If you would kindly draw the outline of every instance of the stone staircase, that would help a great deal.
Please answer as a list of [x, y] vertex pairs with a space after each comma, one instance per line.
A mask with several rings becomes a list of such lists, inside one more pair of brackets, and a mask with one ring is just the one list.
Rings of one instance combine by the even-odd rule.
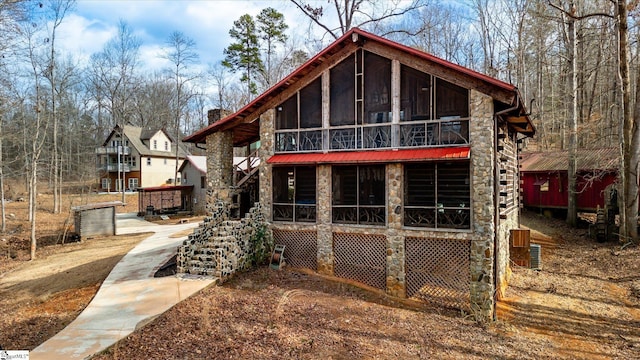
[[256, 253], [266, 253], [268, 245], [261, 239], [256, 238], [260, 236], [265, 236], [265, 223], [259, 202], [240, 220], [229, 220], [229, 205], [220, 202], [212, 205], [212, 215], [206, 218], [201, 226], [195, 229], [178, 249], [177, 262], [177, 273], [211, 276], [223, 279], [238, 271], [246, 270], [253, 265]]

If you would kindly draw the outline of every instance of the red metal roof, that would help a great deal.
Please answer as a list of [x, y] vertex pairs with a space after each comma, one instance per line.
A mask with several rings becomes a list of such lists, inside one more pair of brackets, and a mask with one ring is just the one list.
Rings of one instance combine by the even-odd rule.
[[[517, 94], [518, 90], [515, 86], [437, 57], [419, 50], [397, 43], [354, 27], [333, 43], [314, 56], [293, 72], [235, 113], [212, 124], [184, 138], [184, 142], [204, 143], [207, 135], [215, 132], [224, 127], [246, 126], [247, 124], [242, 121], [280, 93], [296, 83], [301, 78], [323, 63], [340, 49], [352, 42], [352, 35], [356, 34], [369, 41], [374, 41], [399, 50], [466, 75], [507, 92], [513, 92], [517, 103], [508, 105], [517, 105], [516, 113], [524, 113], [524, 105]], [[531, 137], [535, 131], [527, 116], [524, 116], [530, 128], [528, 133]]]
[[448, 147], [446, 148], [434, 148], [412, 149], [392, 150], [358, 151], [340, 152], [318, 153], [277, 154], [268, 159], [268, 164], [308, 164], [331, 163], [369, 163], [411, 161], [435, 160], [450, 159], [469, 159], [470, 147]]

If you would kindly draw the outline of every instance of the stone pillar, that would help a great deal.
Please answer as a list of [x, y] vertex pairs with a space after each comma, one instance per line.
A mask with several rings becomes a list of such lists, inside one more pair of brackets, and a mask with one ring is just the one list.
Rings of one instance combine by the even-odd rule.
[[471, 156], [471, 175], [473, 206], [472, 210], [473, 218], [473, 237], [471, 242], [470, 265], [470, 296], [472, 312], [478, 321], [491, 321], [493, 317], [494, 301], [494, 277], [495, 209], [495, 178], [494, 174], [495, 154], [494, 113], [493, 98], [471, 89], [470, 94], [471, 117], [470, 122]]
[[387, 209], [388, 218], [387, 245], [387, 276], [386, 285], [387, 291], [390, 295], [403, 298], [406, 297], [406, 287], [404, 263], [405, 255], [404, 236], [401, 235], [403, 220], [403, 213], [402, 209], [403, 199], [403, 168], [402, 164], [395, 163], [387, 165], [388, 200]]
[[272, 176], [271, 165], [267, 164], [267, 160], [274, 154], [274, 110], [270, 109], [261, 115], [259, 120], [260, 124], [260, 147], [258, 151], [258, 155], [260, 159], [259, 172], [259, 198], [265, 219], [270, 224], [272, 220]]
[[208, 135], [206, 140], [207, 152], [207, 212], [211, 213], [211, 205], [220, 200], [227, 204], [231, 204], [233, 177], [233, 140], [231, 131], [226, 131], [222, 132], [216, 132]]
[[334, 260], [331, 222], [331, 201], [332, 197], [331, 190], [331, 165], [318, 165], [317, 170], [317, 193], [316, 195], [317, 207], [317, 265], [319, 274], [333, 275]]
[[231, 114], [231, 111], [222, 109], [211, 109], [207, 111], [208, 123], [210, 125], [214, 123]]

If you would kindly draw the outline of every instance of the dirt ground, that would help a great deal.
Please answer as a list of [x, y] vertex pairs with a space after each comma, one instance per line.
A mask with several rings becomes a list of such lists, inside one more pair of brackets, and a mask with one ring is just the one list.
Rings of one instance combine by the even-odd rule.
[[[211, 286], [177, 305], [95, 358], [100, 359], [230, 359], [234, 358], [315, 359], [423, 359], [432, 358], [455, 359], [632, 359], [640, 356], [640, 248], [632, 245], [623, 249], [616, 243], [599, 244], [588, 238], [587, 230], [566, 228], [563, 222], [525, 212], [522, 224], [550, 236], [556, 246], [543, 246], [541, 271], [514, 267], [509, 289], [498, 307], [498, 320], [490, 324], [477, 324], [457, 310], [390, 298], [377, 291], [367, 290], [350, 283], [290, 269], [275, 271], [264, 267], [237, 275], [221, 286]], [[118, 258], [100, 247], [120, 243], [122, 253], [139, 240], [125, 238], [102, 242], [98, 241], [54, 246], [40, 255], [43, 278], [33, 274], [37, 262], [11, 261], [17, 264], [4, 271], [0, 264], [0, 344], [9, 349], [31, 349], [57, 331], [49, 330], [51, 323], [63, 324], [47, 308], [61, 308], [68, 323], [92, 297], [101, 281], [77, 263], [69, 269], [47, 270], [47, 259], [61, 258], [54, 263], [67, 264], [77, 261], [82, 246], [87, 246], [83, 259], [95, 257], [91, 264], [101, 264], [100, 268], [110, 269]], [[10, 302], [5, 297], [21, 293], [21, 300]], [[7, 313], [18, 314], [8, 319]]]

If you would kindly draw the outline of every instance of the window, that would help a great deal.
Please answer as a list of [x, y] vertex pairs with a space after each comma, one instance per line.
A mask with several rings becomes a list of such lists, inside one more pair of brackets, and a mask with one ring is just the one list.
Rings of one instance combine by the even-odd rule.
[[163, 158], [164, 165], [167, 165], [168, 161], [166, 158], [164, 160]]
[[124, 161], [127, 164], [131, 167], [136, 167], [136, 157], [134, 156], [125, 156]]
[[385, 209], [386, 199], [386, 189], [385, 168], [383, 164], [374, 166], [333, 166], [332, 171], [332, 223], [380, 225], [384, 225], [386, 221], [386, 213]]
[[365, 51], [364, 60], [365, 60], [364, 79], [364, 111], [365, 115], [363, 122], [368, 124], [387, 123], [391, 121], [391, 60]]
[[108, 178], [102, 178], [101, 181], [101, 188], [104, 190], [109, 190], [110, 188], [110, 179]]
[[354, 84], [355, 74], [355, 55], [351, 55], [330, 70], [330, 126], [355, 125], [355, 88]]
[[200, 179], [200, 186], [202, 189], [206, 188], [206, 178], [205, 176], [201, 176]]
[[165, 141], [164, 143], [164, 147], [165, 151], [169, 151], [169, 148], [168, 141]]
[[147, 165], [147, 166], [151, 166], [151, 159], [149, 156], [146, 161]]
[[116, 183], [115, 181], [116, 187], [116, 191], [122, 191], [124, 187], [124, 179], [116, 179]]
[[317, 130], [297, 131], [281, 131], [276, 134], [276, 147], [277, 151], [297, 151], [322, 150], [322, 131], [318, 129], [322, 127], [322, 96], [321, 79], [318, 78], [298, 92], [283, 103], [276, 107], [276, 130], [282, 130], [315, 129]]
[[129, 190], [136, 190], [138, 187], [138, 178], [129, 178], [128, 181], [128, 186]]
[[432, 119], [431, 111], [432, 103], [432, 79], [431, 75], [422, 72], [406, 66], [401, 66], [401, 120], [407, 121], [420, 120], [428, 120]]
[[157, 140], [153, 140], [153, 149], [156, 150], [157, 150]]
[[435, 98], [436, 106], [436, 118], [460, 117], [465, 118], [469, 116], [469, 93], [467, 89], [461, 87], [440, 79], [437, 79], [436, 84], [436, 100]]
[[469, 93], [466, 89], [410, 67], [401, 66], [401, 119], [403, 123], [400, 127], [400, 146], [405, 147], [428, 146], [459, 144], [469, 144]]
[[470, 229], [470, 184], [469, 161], [451, 163], [429, 163], [405, 165], [405, 189], [404, 212], [404, 225], [416, 227]]
[[273, 221], [279, 221], [316, 222], [316, 171], [315, 167], [273, 167]]

